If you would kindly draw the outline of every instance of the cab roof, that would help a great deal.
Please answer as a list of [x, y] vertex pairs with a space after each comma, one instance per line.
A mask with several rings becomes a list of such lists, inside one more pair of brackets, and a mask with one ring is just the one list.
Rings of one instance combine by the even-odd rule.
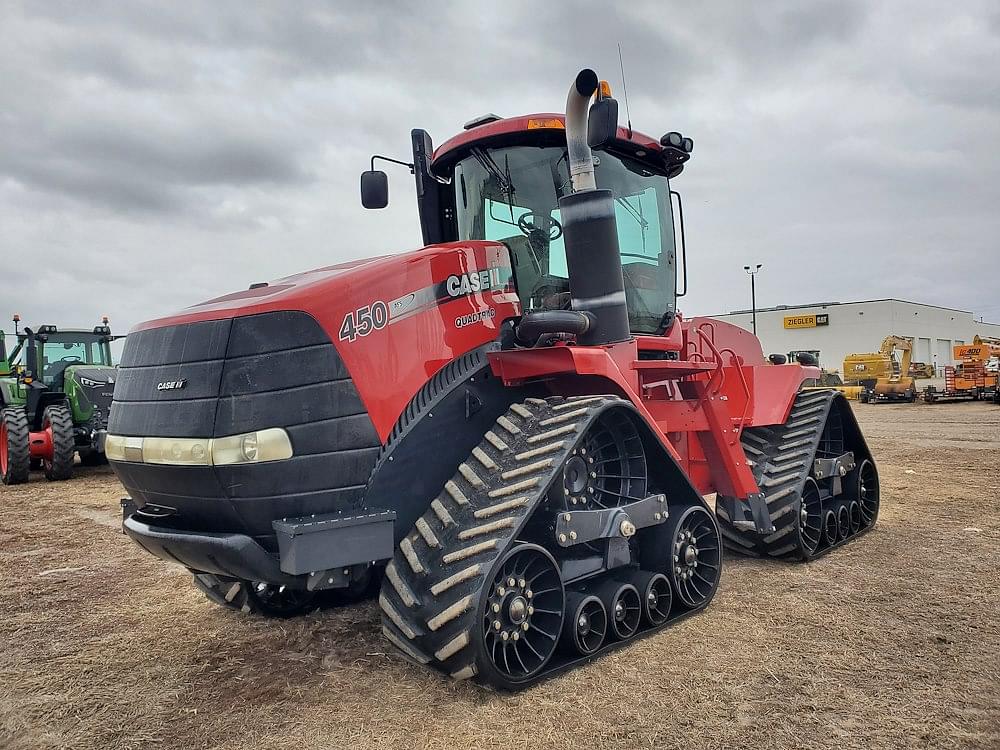
[[[441, 144], [433, 153], [432, 167], [447, 167], [460, 158], [474, 145], [490, 145], [496, 143], [511, 145], [519, 141], [539, 141], [538, 135], [544, 135], [564, 140], [565, 115], [557, 113], [538, 113], [490, 121], [467, 129]], [[658, 141], [642, 133], [619, 126], [614, 148], [640, 159], [664, 151]]]

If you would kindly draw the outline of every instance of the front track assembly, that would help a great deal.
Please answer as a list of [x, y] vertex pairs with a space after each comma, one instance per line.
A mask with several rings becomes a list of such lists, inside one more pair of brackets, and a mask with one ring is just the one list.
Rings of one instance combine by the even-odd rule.
[[512, 406], [496, 423], [401, 542], [386, 570], [380, 597], [384, 635], [412, 660], [459, 679], [471, 679], [502, 689], [516, 689], [601, 654], [706, 606], [716, 591], [721, 569], [721, 541], [714, 517], [646, 429], [631, 405], [615, 396], [533, 399]]
[[798, 560], [808, 560], [826, 553], [866, 532], [876, 523], [879, 507], [879, 484], [877, 470], [848, 403], [842, 395], [834, 391], [799, 391], [785, 424], [745, 429], [741, 441], [756, 480], [765, 497], [768, 511], [775, 530], [769, 534], [759, 534], [751, 521], [741, 518], [738, 505], [732, 498], [719, 497], [716, 513], [726, 548], [742, 554]]

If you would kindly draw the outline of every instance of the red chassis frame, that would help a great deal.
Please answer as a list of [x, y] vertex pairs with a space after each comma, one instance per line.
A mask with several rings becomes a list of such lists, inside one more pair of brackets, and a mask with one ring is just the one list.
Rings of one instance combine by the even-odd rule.
[[[668, 336], [639, 336], [629, 341], [598, 347], [556, 346], [543, 349], [501, 351], [489, 355], [493, 372], [509, 386], [545, 379], [553, 394], [606, 393], [610, 390], [629, 400], [649, 425], [656, 426], [659, 439], [701, 494], [716, 492], [743, 500], [760, 491], [739, 440], [744, 427], [785, 423], [802, 379], [819, 376], [815, 369], [794, 365], [771, 365], [764, 359], [758, 339], [742, 329], [706, 318], [678, 319]], [[678, 359], [639, 359], [639, 352], [676, 352]]]

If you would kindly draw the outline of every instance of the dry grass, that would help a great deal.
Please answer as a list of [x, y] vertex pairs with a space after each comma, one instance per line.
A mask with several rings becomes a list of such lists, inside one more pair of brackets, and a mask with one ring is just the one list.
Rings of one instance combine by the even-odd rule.
[[885, 497], [877, 530], [839, 553], [802, 567], [729, 558], [719, 594], [708, 611], [584, 668], [513, 696], [496, 695], [466, 684], [452, 684], [415, 669], [386, 649], [372, 603], [280, 623], [247, 618], [216, 609], [191, 587], [184, 572], [148, 557], [117, 532], [119, 486], [107, 471], [83, 470], [73, 483], [49, 485], [42, 480], [0, 492], [0, 747], [9, 748], [314, 748], [598, 747], [799, 748], [1000, 747], [1000, 409], [984, 404], [859, 406], [859, 413], [879, 462]]

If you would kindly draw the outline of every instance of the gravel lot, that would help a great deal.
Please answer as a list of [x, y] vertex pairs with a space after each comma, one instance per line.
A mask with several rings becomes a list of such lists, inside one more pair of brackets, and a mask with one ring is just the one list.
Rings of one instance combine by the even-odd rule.
[[190, 585], [187, 573], [144, 554], [120, 533], [119, 485], [110, 471], [80, 469], [74, 482], [49, 484], [40, 476], [24, 487], [0, 488], [0, 748], [328, 748], [597, 747], [770, 748], [999, 748], [1000, 730], [1000, 408], [979, 402], [945, 405], [857, 405], [857, 411], [879, 464], [884, 501], [877, 529], [837, 553], [804, 566], [728, 558], [719, 594], [707, 611], [595, 663], [514, 696], [497, 695], [467, 684], [452, 684], [416, 669], [387, 649], [373, 602], [325, 611], [291, 621], [268, 621], [232, 614], [213, 606]]

